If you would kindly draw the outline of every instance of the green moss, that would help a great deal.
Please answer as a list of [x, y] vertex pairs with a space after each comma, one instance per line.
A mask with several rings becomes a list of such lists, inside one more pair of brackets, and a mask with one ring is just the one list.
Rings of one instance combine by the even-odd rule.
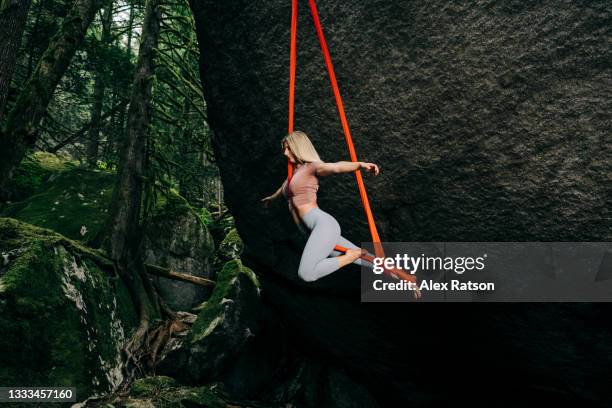
[[214, 390], [214, 386], [208, 385], [200, 387], [192, 387], [180, 386], [174, 379], [164, 376], [154, 376], [136, 380], [132, 385], [130, 392], [130, 397], [141, 399], [147, 398], [154, 406], [175, 407], [180, 408], [194, 406], [201, 406], [209, 408], [225, 408], [229, 406], [224, 400], [227, 396], [226, 394], [217, 390]]
[[10, 188], [13, 199], [22, 201], [6, 205], [1, 215], [12, 217], [34, 225], [52, 229], [72, 239], [87, 243], [93, 239], [103, 225], [114, 187], [115, 174], [107, 171], [89, 170], [78, 167], [78, 162], [65, 159], [54, 154], [43, 152], [35, 152], [25, 158], [15, 172]]
[[206, 208], [200, 208], [198, 212], [198, 215], [200, 219], [207, 227], [210, 226], [213, 221], [213, 217], [209, 210]]
[[168, 193], [160, 196], [157, 201], [155, 213], [157, 216], [176, 217], [181, 216], [193, 210], [185, 198], [184, 198], [175, 190], [171, 189]]
[[166, 388], [175, 387], [179, 385], [176, 380], [170, 377], [164, 376], [154, 376], [152, 377], [147, 377], [136, 380], [131, 386], [130, 395], [136, 397], [151, 396], [157, 394], [161, 389]]
[[211, 227], [219, 230], [226, 234], [233, 228], [235, 227], [235, 224], [234, 219], [232, 215], [228, 213], [224, 217], [212, 223]]
[[76, 386], [78, 398], [86, 398], [92, 391], [105, 391], [121, 380], [119, 347], [137, 324], [137, 317], [127, 290], [120, 280], [114, 278], [108, 268], [111, 264], [98, 253], [51, 231], [35, 227], [12, 219], [0, 218], [0, 250], [13, 254], [9, 263], [0, 269], [0, 335], [0, 384], [13, 385], [37, 385]]
[[46, 152], [38, 151], [29, 156], [36, 161], [40, 166], [42, 168], [50, 172], [59, 172], [76, 167], [80, 163], [76, 160], [67, 160], [55, 154]]
[[74, 168], [55, 174], [46, 184], [46, 189], [30, 197], [18, 208], [10, 212], [12, 217], [28, 223], [54, 230], [72, 239], [86, 243], [93, 239], [103, 226], [111, 199], [114, 185], [114, 175], [106, 172]]
[[241, 238], [238, 233], [236, 228], [232, 228], [222, 241], [220, 245], [220, 254], [228, 258], [236, 258], [240, 256], [244, 249], [244, 245]]
[[75, 161], [68, 161], [54, 154], [45, 152], [35, 152], [25, 158], [15, 170], [9, 188], [13, 200], [22, 200], [39, 191], [44, 184], [51, 176], [76, 167], [79, 163]]
[[11, 218], [0, 218], [0, 250], [3, 252], [11, 251], [17, 248], [27, 249], [30, 243], [37, 240], [42, 239], [48, 244], [59, 244], [71, 249], [72, 252], [77, 253], [79, 257], [87, 256], [96, 262], [96, 264], [102, 268], [109, 269], [113, 269], [113, 262], [106, 258], [103, 251], [88, 247], [79, 242], [67, 238], [49, 229], [39, 227]]
[[9, 218], [0, 218], [0, 249], [7, 250], [26, 244], [36, 238], [47, 238], [51, 239], [58, 238], [60, 237], [52, 231], [40, 228]]
[[169, 220], [173, 220], [183, 216], [191, 211], [195, 216], [195, 213], [187, 201], [174, 190], [169, 190], [169, 192], [158, 197], [156, 204], [155, 210], [148, 222], [155, 227], [157, 236], [163, 236], [165, 237], [172, 236], [174, 227], [172, 222], [168, 222]]
[[213, 292], [208, 300], [195, 309], [199, 310], [198, 317], [194, 323], [186, 341], [194, 343], [207, 336], [215, 325], [215, 321], [221, 313], [221, 306], [223, 298], [231, 298], [231, 291], [233, 290], [235, 281], [241, 273], [245, 274], [253, 283], [258, 288], [262, 287], [253, 271], [249, 268], [244, 266], [239, 259], [235, 259], [226, 263], [218, 276]]
[[[10, 203], [3, 208], [0, 216], [11, 217], [38, 226], [51, 229], [71, 239], [87, 244], [93, 241], [105, 225], [116, 179], [116, 173], [103, 170], [92, 170], [78, 167], [76, 162], [68, 161], [51, 153], [37, 152], [26, 158], [17, 170], [13, 182], [13, 187], [20, 192], [14, 196], [21, 196], [23, 201]], [[190, 213], [206, 228], [205, 217], [195, 211], [183, 197], [175, 190], [170, 189], [167, 193], [159, 196], [150, 221], [153, 225], [160, 226], [162, 235], [175, 233], [172, 221]], [[210, 249], [211, 255], [215, 249]]]
[[155, 211], [149, 219], [145, 233], [158, 251], [158, 260], [161, 265], [165, 265], [164, 255], [166, 254], [172, 257], [193, 256], [197, 253], [198, 257], [213, 257], [215, 251], [214, 242], [202, 220], [188, 202], [174, 190], [171, 190], [157, 201]]
[[34, 193], [42, 184], [45, 176], [48, 176], [48, 172], [41, 168], [36, 161], [30, 160], [27, 156], [20, 165], [16, 168], [9, 188], [13, 191], [11, 195], [14, 199], [22, 199]]

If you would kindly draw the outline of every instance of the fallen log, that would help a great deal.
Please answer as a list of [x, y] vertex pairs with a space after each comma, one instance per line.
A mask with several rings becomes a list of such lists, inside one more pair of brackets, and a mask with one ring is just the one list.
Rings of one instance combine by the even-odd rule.
[[198, 277], [191, 275], [174, 271], [157, 265], [145, 264], [146, 269], [149, 274], [165, 277], [171, 279], [178, 280], [191, 283], [202, 286], [211, 286], [216, 285], [214, 281], [204, 278]]

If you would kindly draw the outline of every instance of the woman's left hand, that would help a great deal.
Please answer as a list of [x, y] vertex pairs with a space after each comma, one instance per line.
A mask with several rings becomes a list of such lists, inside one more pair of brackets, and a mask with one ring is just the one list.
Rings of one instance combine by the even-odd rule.
[[374, 175], [378, 175], [380, 171], [378, 166], [377, 165], [373, 163], [369, 163], [361, 162], [361, 168], [365, 169], [365, 170], [374, 174]]

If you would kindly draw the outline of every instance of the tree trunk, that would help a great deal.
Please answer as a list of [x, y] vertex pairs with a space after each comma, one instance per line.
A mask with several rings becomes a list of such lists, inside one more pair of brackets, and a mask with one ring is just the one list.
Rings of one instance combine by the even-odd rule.
[[129, 24], [127, 36], [127, 48], [128, 56], [132, 56], [132, 51], [131, 49], [132, 45], [133, 27], [135, 14], [134, 16], [134, 4], [135, 3], [131, 2], [130, 7], [129, 20]]
[[[132, 2], [130, 6], [129, 22], [127, 36], [127, 50], [128, 56], [131, 60], [132, 51], [131, 46], [132, 48], [132, 41], [134, 20], [135, 16], [134, 3]], [[126, 112], [127, 106], [119, 112], [118, 121], [120, 125], [121, 132], [124, 132], [125, 126], [125, 122]]]
[[0, 120], [2, 120], [4, 110], [11, 81], [17, 61], [17, 54], [20, 48], [23, 33], [26, 21], [27, 13], [32, 0], [0, 0]]
[[65, 18], [59, 31], [51, 40], [45, 52], [27, 84], [17, 100], [15, 106], [8, 115], [5, 127], [0, 132], [0, 195], [4, 195], [6, 185], [10, 179], [15, 168], [20, 162], [28, 149], [35, 144], [37, 136], [37, 129], [55, 89], [70, 63], [73, 56], [82, 43], [86, 32], [96, 12], [101, 6], [103, 0], [77, 0]]
[[[192, 179], [191, 175], [184, 172], [179, 172], [177, 176], [179, 184], [179, 193], [189, 201], [193, 198], [190, 189], [190, 182]], [[187, 125], [182, 125], [178, 131], [177, 139], [179, 142], [179, 146], [178, 146], [181, 157], [186, 159], [188, 154], [187, 151], [189, 150], [186, 138], [188, 134], [186, 130]], [[182, 123], [186, 124], [188, 120], [189, 109], [190, 107], [190, 102], [186, 96], [183, 102], [183, 109], [181, 119]]]
[[[101, 117], [103, 108], [105, 91], [105, 75], [103, 67], [103, 61], [97, 61], [96, 78], [94, 86], [93, 99], [93, 103], [91, 113], [91, 121], [92, 125], [89, 132], [89, 136], [87, 152], [87, 162], [90, 167], [96, 167], [98, 156], [98, 151], [100, 132]], [[111, 38], [113, 0], [108, 0], [102, 18], [102, 28], [101, 43], [103, 48], [107, 47]]]
[[157, 46], [159, 29], [158, 0], [148, 0], [143, 25], [143, 30], [128, 113], [126, 132], [119, 155], [118, 180], [109, 217], [108, 239], [107, 244], [111, 257], [116, 260], [124, 258], [128, 247], [128, 243], [133, 242], [137, 235], [137, 227], [139, 219], [142, 190], [142, 180], [145, 156], [145, 148], [152, 116], [152, 88], [154, 80], [154, 51]]
[[160, 20], [159, 11], [159, 0], [147, 0], [137, 64], [133, 82], [125, 136], [120, 149], [117, 182], [114, 189], [105, 235], [102, 243], [118, 266], [120, 275], [129, 288], [138, 309], [140, 321], [139, 326], [123, 351], [129, 357], [127, 362], [128, 372], [123, 387], [127, 385], [141, 365], [138, 360], [142, 354], [140, 350], [147, 347], [146, 340], [152, 319], [160, 316], [161, 302], [147, 274], [140, 250], [141, 238], [140, 216], [143, 191], [143, 176], [146, 160], [146, 148], [152, 116], [152, 91], [154, 80], [154, 57], [158, 41]]
[[27, 49], [29, 53], [28, 58], [28, 66], [27, 71], [26, 78], [29, 78], [33, 72], [34, 58], [35, 53], [34, 50], [37, 45], [34, 39], [35, 35], [38, 31], [40, 24], [43, 12], [45, 0], [39, 0], [37, 7], [35, 21], [32, 29], [29, 36]]
[[[156, 302], [139, 253], [141, 231], [139, 223], [143, 188], [143, 174], [145, 169], [146, 147], [152, 115], [152, 90], [154, 79], [154, 53], [157, 46], [159, 31], [159, 19], [158, 0], [149, 0], [147, 3], [139, 52], [128, 113], [126, 133], [119, 152], [118, 178], [114, 191], [103, 245], [108, 251], [111, 258], [117, 262], [124, 277], [137, 294], [142, 322], [146, 322], [152, 315], [160, 312], [156, 307]], [[150, 303], [145, 300], [148, 292]]]

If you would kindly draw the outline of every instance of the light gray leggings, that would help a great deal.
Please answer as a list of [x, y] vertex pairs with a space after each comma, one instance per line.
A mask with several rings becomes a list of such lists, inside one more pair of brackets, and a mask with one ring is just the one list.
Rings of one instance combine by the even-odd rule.
[[[303, 223], [311, 230], [301, 258], [298, 274], [304, 281], [314, 281], [331, 273], [340, 268], [337, 256], [345, 254], [333, 249], [337, 244], [347, 248], [360, 248], [341, 236], [340, 226], [334, 217], [318, 207], [314, 207], [308, 211], [302, 218]], [[358, 258], [353, 263], [359, 265], [364, 265], [373, 268], [372, 263]], [[300, 230], [307, 235], [306, 231], [300, 227]]]

